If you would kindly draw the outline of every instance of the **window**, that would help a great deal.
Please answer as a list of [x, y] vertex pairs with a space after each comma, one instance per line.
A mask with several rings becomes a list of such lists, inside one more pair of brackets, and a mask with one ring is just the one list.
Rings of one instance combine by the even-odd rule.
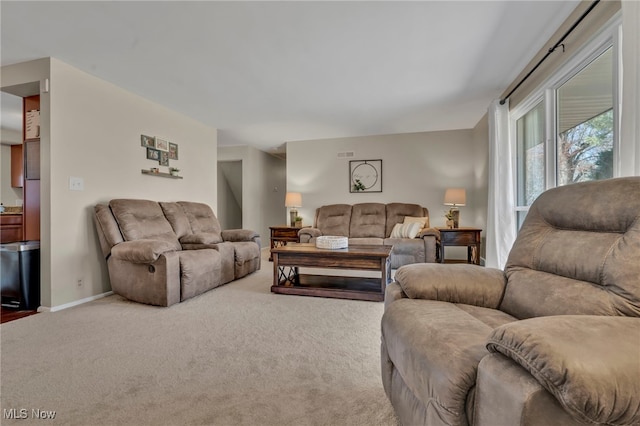
[[610, 48], [560, 87], [557, 91], [558, 132], [557, 141], [557, 185], [564, 185], [577, 182], [609, 178], [613, 177], [613, 73], [612, 48]]
[[615, 177], [618, 155], [617, 129], [618, 67], [616, 62], [617, 36], [620, 24], [617, 19], [595, 36], [593, 41], [573, 58], [525, 101], [511, 111], [511, 124], [516, 150], [515, 166], [516, 174], [516, 212], [518, 229], [523, 222], [530, 205], [545, 189], [578, 182]]

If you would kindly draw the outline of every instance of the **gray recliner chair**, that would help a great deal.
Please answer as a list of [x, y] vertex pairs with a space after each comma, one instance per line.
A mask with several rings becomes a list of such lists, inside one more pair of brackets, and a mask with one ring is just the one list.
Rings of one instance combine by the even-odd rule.
[[400, 268], [386, 291], [385, 310], [382, 320], [381, 368], [384, 388], [402, 425], [468, 425], [489, 426], [512, 425], [640, 425], [640, 176], [575, 184], [556, 188], [543, 193], [532, 205], [511, 251], [504, 271], [472, 265], [414, 264]]

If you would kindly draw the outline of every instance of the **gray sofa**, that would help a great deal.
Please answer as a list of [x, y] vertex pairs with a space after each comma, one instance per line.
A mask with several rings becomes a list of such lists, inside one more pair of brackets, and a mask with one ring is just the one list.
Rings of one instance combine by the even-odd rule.
[[107, 204], [96, 205], [94, 209], [95, 223], [102, 251], [107, 263], [112, 288], [115, 293], [134, 301], [153, 305], [168, 306], [183, 301], [216, 287], [242, 277], [260, 268], [260, 239], [258, 234], [249, 230], [222, 230], [211, 208], [206, 204], [190, 202], [157, 202], [148, 200], [114, 199]]
[[[323, 235], [340, 236], [348, 236], [350, 245], [362, 244], [385, 245], [394, 245], [390, 258], [391, 262], [391, 268], [396, 269], [405, 264], [431, 262], [435, 262], [437, 253], [436, 247], [439, 240], [439, 233], [436, 229], [430, 228], [428, 222], [429, 216], [428, 209], [416, 204], [402, 203], [362, 203], [353, 205], [345, 204], [337, 204], [322, 206], [316, 210], [313, 227], [303, 228], [298, 232], [300, 243], [314, 243], [316, 238]], [[406, 218], [426, 218], [426, 227], [421, 230], [415, 238], [391, 238], [392, 231], [395, 225], [403, 222]]]
[[504, 271], [471, 265], [409, 265], [399, 269], [387, 289], [382, 323], [381, 367], [384, 388], [403, 425], [465, 425], [488, 426], [513, 425], [640, 425], [640, 176], [582, 183], [560, 187], [544, 192], [532, 205], [510, 254]]

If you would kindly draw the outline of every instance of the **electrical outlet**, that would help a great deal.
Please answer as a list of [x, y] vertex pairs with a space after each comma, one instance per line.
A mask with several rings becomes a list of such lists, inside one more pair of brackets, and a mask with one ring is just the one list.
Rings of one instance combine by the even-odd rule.
[[84, 283], [83, 279], [78, 279], [77, 282], [77, 287], [82, 287]]

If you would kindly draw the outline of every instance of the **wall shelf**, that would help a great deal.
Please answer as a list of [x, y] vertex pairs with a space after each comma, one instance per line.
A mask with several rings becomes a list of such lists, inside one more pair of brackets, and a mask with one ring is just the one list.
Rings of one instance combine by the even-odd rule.
[[183, 179], [183, 177], [182, 176], [178, 176], [172, 175], [169, 173], [160, 172], [156, 173], [149, 170], [143, 169], [141, 171], [142, 174], [167, 178], [176, 179]]

